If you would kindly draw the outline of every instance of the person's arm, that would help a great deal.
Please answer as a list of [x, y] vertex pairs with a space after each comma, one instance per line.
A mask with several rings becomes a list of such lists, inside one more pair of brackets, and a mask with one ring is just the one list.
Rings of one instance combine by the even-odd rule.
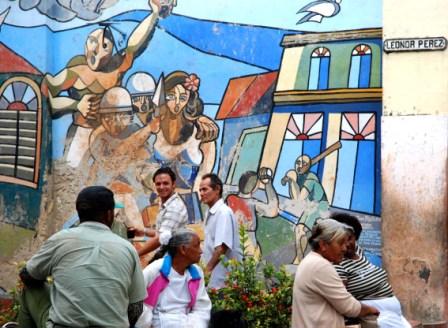
[[25, 267], [21, 269], [19, 273], [19, 276], [24, 285], [29, 288], [38, 288], [43, 286], [46, 280], [35, 279], [35, 278], [31, 276], [26, 267]]
[[324, 259], [320, 259], [319, 265], [316, 268], [313, 273], [313, 283], [310, 287], [313, 291], [320, 295], [328, 301], [339, 314], [349, 317], [356, 317], [360, 314], [362, 307], [361, 303], [354, 298], [346, 289], [336, 271], [330, 262]]
[[52, 273], [53, 261], [57, 261], [58, 259], [53, 260], [53, 258], [57, 256], [55, 250], [63, 243], [65, 238], [59, 236], [66, 234], [68, 230], [64, 230], [66, 231], [61, 231], [47, 239], [37, 252], [27, 261], [26, 266], [27, 273], [33, 278], [37, 280], [45, 281]]
[[347, 286], [348, 281], [349, 277], [349, 273], [344, 266], [340, 265], [333, 264], [334, 267], [336, 271], [343, 283], [346, 288]]
[[205, 115], [201, 115], [196, 119], [195, 124], [197, 127], [197, 132], [195, 137], [200, 140], [204, 143], [213, 141], [217, 139], [218, 137], [219, 132], [219, 128], [215, 122], [211, 119]]
[[128, 318], [130, 327], [134, 327], [136, 323], [143, 311], [143, 301], [147, 296], [145, 280], [140, 264], [140, 261], [134, 248], [132, 245], [129, 245], [129, 254], [131, 258], [131, 262], [133, 267], [132, 271], [130, 273], [130, 284], [128, 288], [128, 299], [129, 303], [128, 308]]
[[[201, 142], [199, 147], [199, 151], [202, 152], [203, 157], [197, 176], [200, 177], [212, 171], [215, 163], [216, 157], [216, 141], [211, 141], [207, 142]], [[196, 179], [194, 184], [193, 191], [199, 192], [199, 186], [202, 179]]]
[[281, 184], [284, 185], [289, 184], [288, 188], [289, 190], [290, 198], [294, 200], [299, 200], [301, 195], [300, 194], [301, 190], [300, 187], [296, 181], [297, 179], [297, 173], [293, 170], [289, 170], [289, 172], [288, 170], [283, 178], [282, 177]]
[[[145, 290], [148, 288], [160, 273], [161, 261], [155, 261], [150, 264], [143, 269], [143, 275], [145, 287], [144, 286]], [[143, 305], [143, 312], [137, 322], [135, 326], [138, 328], [146, 328], [151, 327], [153, 315], [153, 307], [145, 303]]]
[[132, 32], [129, 38], [125, 51], [125, 59], [121, 65], [120, 70], [124, 72], [128, 70], [132, 65], [134, 58], [138, 57], [145, 49], [152, 38], [160, 15], [160, 0], [149, 0], [148, 3], [152, 9], [152, 13], [142, 20], [138, 25]]
[[144, 227], [142, 230], [142, 228], [130, 226], [130, 227], [127, 228], [134, 229], [136, 233], [136, 235], [140, 236], [155, 237], [157, 234], [155, 230], [150, 228]]
[[363, 317], [369, 315], [379, 315], [380, 313], [380, 311], [376, 308], [375, 307], [364, 304], [361, 301], [361, 310], [358, 316], [361, 317]]
[[207, 328], [210, 318], [210, 313], [212, 305], [209, 297], [206, 291], [203, 276], [204, 276], [199, 267], [197, 265], [196, 267], [199, 271], [202, 278], [200, 284], [197, 295], [197, 298], [194, 306], [191, 312], [187, 313], [187, 317], [188, 323], [191, 327], [200, 328]]
[[147, 241], [144, 244], [138, 251], [138, 255], [141, 256], [151, 252], [156, 249], [161, 245], [160, 243], [158, 234], [155, 234], [157, 235], [151, 238]]
[[143, 311], [143, 301], [140, 301], [135, 303], [129, 304], [128, 309], [128, 318], [130, 326], [130, 327], [134, 327], [136, 323]]
[[[268, 178], [270, 179], [265, 183], [265, 190], [267, 198], [267, 203], [262, 202], [257, 200], [256, 206], [256, 210], [258, 214], [269, 218], [273, 218], [278, 215], [279, 203], [278, 196], [272, 184], [272, 178]], [[267, 169], [263, 168], [260, 170], [262, 174]], [[263, 180], [262, 181], [263, 184]]]
[[72, 113], [78, 111], [86, 118], [94, 116], [101, 100], [97, 95], [91, 94], [86, 94], [79, 100], [71, 98], [67, 96], [59, 96], [60, 93], [69, 89], [75, 84], [79, 77], [75, 70], [70, 68], [64, 69], [54, 76], [46, 73], [41, 85], [41, 90], [43, 94], [49, 98], [51, 114], [53, 118], [58, 118], [68, 113]]
[[206, 273], [211, 273], [218, 263], [219, 263], [221, 255], [224, 255], [227, 251], [229, 248], [226, 244], [222, 244], [219, 246], [215, 247], [213, 254], [211, 258], [207, 264], [205, 269]]
[[214, 233], [214, 250], [212, 255], [206, 266], [206, 273], [211, 273], [218, 264], [220, 260], [221, 255], [225, 255], [228, 250], [234, 248], [234, 233], [235, 235], [234, 226], [237, 224], [233, 217], [233, 215], [229, 207], [224, 210], [219, 211], [214, 215], [217, 215], [216, 220], [216, 224]]

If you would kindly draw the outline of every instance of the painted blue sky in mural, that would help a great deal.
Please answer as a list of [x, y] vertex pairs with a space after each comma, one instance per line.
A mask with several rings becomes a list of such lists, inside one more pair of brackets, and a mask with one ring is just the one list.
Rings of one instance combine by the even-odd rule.
[[[321, 23], [309, 22], [299, 25], [295, 24], [304, 14], [296, 14], [299, 9], [307, 5], [312, 0], [284, 0], [278, 1], [262, 0], [178, 0], [178, 5], [174, 11], [175, 14], [187, 16], [200, 19], [272, 27], [305, 31], [329, 31], [370, 27], [380, 27], [382, 23], [382, 6], [378, 4], [382, 0], [345, 0], [341, 2], [341, 9], [338, 15], [329, 19], [324, 19]], [[65, 23], [60, 23], [53, 21], [41, 14], [35, 9], [24, 11], [19, 8], [19, 0], [5, 1], [0, 2], [0, 11], [11, 5], [11, 11], [6, 23], [21, 26], [39, 25], [48, 24], [52, 29], [59, 30], [84, 25], [85, 21], [78, 18], [73, 19]], [[148, 9], [147, 0], [120, 0], [116, 5], [104, 10], [99, 18], [90, 22], [100, 21], [132, 9]]]
[[[123, 82], [131, 74], [137, 71], [145, 71], [151, 73], [156, 79], [161, 74], [180, 69], [198, 74], [201, 79], [201, 96], [206, 104], [205, 110], [207, 115], [214, 117], [229, 80], [234, 77], [265, 72], [278, 69], [282, 51], [280, 44], [284, 34], [300, 31], [328, 31], [381, 26], [381, 8], [378, 4], [378, 0], [344, 0], [341, 4], [341, 11], [337, 16], [323, 20], [321, 24], [312, 22], [296, 25], [303, 14], [295, 13], [312, 0], [285, 0], [275, 3], [265, 0], [179, 0], [173, 15], [159, 22], [159, 26], [150, 45], [125, 76]], [[148, 0], [120, 0], [116, 5], [104, 10], [97, 20], [87, 21], [75, 18], [63, 23], [52, 20], [35, 9], [24, 11], [19, 8], [19, 0], [0, 1], [0, 12], [11, 6], [11, 8], [0, 34], [0, 41], [25, 58], [42, 72], [56, 73], [63, 69], [71, 57], [84, 53], [84, 43], [88, 34], [98, 26], [95, 22], [107, 20], [120, 21], [115, 25], [128, 36], [139, 21], [148, 14]], [[61, 143], [54, 142], [54, 158], [62, 157], [63, 141], [67, 128], [71, 121], [71, 116], [66, 116], [53, 122], [53, 133]]]

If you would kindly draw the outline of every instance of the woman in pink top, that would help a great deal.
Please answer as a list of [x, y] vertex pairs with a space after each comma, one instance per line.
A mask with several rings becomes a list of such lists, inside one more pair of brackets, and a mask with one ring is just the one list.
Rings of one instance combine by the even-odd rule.
[[292, 328], [344, 328], [344, 316], [351, 317], [356, 317], [374, 314], [378, 316], [379, 312], [376, 308], [361, 303], [348, 293], [343, 283], [332, 264], [337, 264], [342, 260], [346, 249], [348, 234], [351, 228], [346, 225], [331, 219], [324, 219], [315, 225], [309, 241], [312, 251], [302, 260], [297, 269], [293, 290]]

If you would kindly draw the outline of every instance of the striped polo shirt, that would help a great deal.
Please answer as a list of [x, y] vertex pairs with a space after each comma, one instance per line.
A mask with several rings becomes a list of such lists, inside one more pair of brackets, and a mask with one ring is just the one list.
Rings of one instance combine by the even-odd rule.
[[346, 285], [347, 291], [353, 295], [357, 300], [366, 300], [390, 297], [394, 296], [392, 289], [389, 283], [386, 271], [381, 268], [374, 265], [367, 260], [362, 249], [357, 247], [356, 252], [359, 257], [357, 260], [345, 259], [335, 266], [337, 272]]

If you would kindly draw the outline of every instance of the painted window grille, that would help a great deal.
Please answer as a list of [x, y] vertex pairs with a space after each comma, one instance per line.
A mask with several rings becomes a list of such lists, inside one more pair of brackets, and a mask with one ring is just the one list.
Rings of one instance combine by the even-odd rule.
[[375, 113], [343, 113], [342, 116], [340, 138], [342, 145], [338, 155], [338, 165], [336, 179], [335, 193], [333, 199], [332, 205], [336, 207], [367, 213], [372, 214], [380, 214], [376, 213], [380, 199], [376, 199], [377, 192], [376, 191], [377, 185], [376, 181], [379, 177], [377, 175], [376, 158], [376, 141], [376, 118]]
[[368, 45], [364, 44], [360, 44], [355, 47], [352, 52], [351, 59], [349, 78], [349, 88], [368, 88], [370, 85], [371, 65], [372, 59], [372, 53], [371, 49]]
[[[281, 180], [287, 171], [294, 169], [296, 158], [304, 154], [309, 156], [312, 158], [318, 155], [321, 151], [322, 138], [323, 120], [323, 113], [299, 113], [290, 115], [287, 127], [281, 149], [274, 179], [274, 186], [277, 192], [289, 198], [289, 192], [288, 187], [281, 184]], [[317, 174], [319, 166], [319, 163], [317, 163], [311, 167], [311, 171]]]
[[41, 141], [41, 118], [42, 114], [41, 101], [41, 95], [39, 87], [31, 78], [17, 76], [6, 80], [0, 87], [0, 182], [5, 182], [23, 185], [34, 188], [38, 187], [38, 179]]
[[308, 87], [309, 90], [319, 90], [328, 89], [329, 83], [329, 79], [330, 57], [331, 57], [329, 49], [323, 47], [319, 47], [314, 50], [311, 55], [311, 60]]

